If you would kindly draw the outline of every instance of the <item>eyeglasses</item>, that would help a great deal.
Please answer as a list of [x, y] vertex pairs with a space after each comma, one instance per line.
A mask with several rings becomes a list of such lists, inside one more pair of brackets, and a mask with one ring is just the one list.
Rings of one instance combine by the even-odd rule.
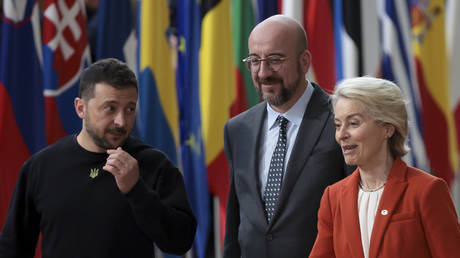
[[261, 64], [262, 61], [266, 61], [268, 66], [273, 72], [277, 72], [281, 67], [283, 63], [287, 58], [288, 57], [273, 56], [269, 56], [265, 58], [259, 58], [254, 56], [250, 56], [242, 60], [246, 65], [247, 69], [253, 73], [257, 73], [259, 71]]

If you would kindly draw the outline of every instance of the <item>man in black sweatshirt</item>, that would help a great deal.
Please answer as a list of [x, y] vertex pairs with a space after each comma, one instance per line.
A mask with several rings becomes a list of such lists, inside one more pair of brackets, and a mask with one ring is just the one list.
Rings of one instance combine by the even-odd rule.
[[93, 64], [84, 71], [81, 78], [79, 96], [74, 103], [77, 114], [82, 120], [82, 129], [78, 135], [70, 135], [32, 156], [22, 167], [11, 202], [6, 222], [0, 235], [0, 257], [33, 257], [39, 233], [42, 234], [42, 258], [55, 257], [112, 257], [154, 257], [154, 243], [164, 252], [182, 255], [190, 248], [195, 236], [196, 222], [189, 205], [182, 176], [179, 170], [160, 152], [129, 135], [134, 124], [138, 93], [137, 81], [133, 72], [123, 63], [115, 59], [104, 59]]

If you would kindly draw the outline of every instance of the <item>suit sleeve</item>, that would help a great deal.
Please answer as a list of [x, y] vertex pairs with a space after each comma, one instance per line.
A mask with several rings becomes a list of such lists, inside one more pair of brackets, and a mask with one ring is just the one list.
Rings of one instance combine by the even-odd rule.
[[224, 245], [224, 258], [232, 258], [241, 257], [241, 252], [238, 240], [238, 230], [240, 222], [239, 211], [239, 204], [235, 188], [235, 182], [232, 158], [231, 144], [230, 143], [228, 128], [228, 124], [226, 124], [224, 131], [224, 149], [227, 160], [229, 164], [230, 184], [229, 194], [227, 203], [226, 214], [226, 225]]
[[427, 240], [429, 248], [433, 257], [457, 257], [460, 253], [460, 226], [448, 187], [445, 181], [437, 178], [435, 181], [427, 186], [425, 191], [421, 192], [420, 206], [422, 221], [425, 232], [425, 236]]
[[187, 252], [190, 248], [194, 240], [196, 229], [196, 221], [189, 204], [185, 189], [184, 181], [180, 172], [170, 161], [165, 158], [158, 169], [159, 175], [154, 184], [153, 190], [144, 180], [140, 179], [133, 188], [126, 196], [131, 206], [137, 225], [153, 240], [160, 250], [173, 254], [181, 255]]
[[331, 188], [327, 187], [322, 197], [320, 207], [318, 213], [318, 234], [316, 239], [311, 253], [309, 257], [318, 258], [335, 257], [333, 245], [333, 220], [330, 201], [330, 189]]
[[35, 249], [38, 239], [40, 218], [34, 204], [33, 196], [33, 189], [29, 173], [30, 171], [29, 167], [31, 163], [27, 162], [23, 167], [20, 172], [10, 203], [10, 207], [8, 213], [4, 226], [0, 234], [0, 257], [34, 257]]

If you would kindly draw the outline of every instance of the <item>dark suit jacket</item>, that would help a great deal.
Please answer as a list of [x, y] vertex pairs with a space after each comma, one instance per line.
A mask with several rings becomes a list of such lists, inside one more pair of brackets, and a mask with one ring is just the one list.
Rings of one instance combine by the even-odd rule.
[[289, 160], [287, 165], [279, 199], [275, 214], [269, 225], [265, 217], [262, 199], [260, 192], [258, 161], [261, 129], [266, 117], [266, 102], [262, 102], [245, 112], [228, 121], [225, 127], [225, 152], [230, 168], [230, 190], [228, 199], [224, 253], [224, 258], [237, 257], [287, 257], [291, 258], [300, 257], [307, 257], [313, 245], [317, 232], [317, 214], [321, 197], [325, 187], [345, 177], [346, 169], [341, 150], [335, 140], [335, 130], [329, 97], [318, 85], [314, 85], [314, 90], [304, 116]]
[[[369, 257], [415, 257], [419, 258], [428, 257], [460, 257], [460, 227], [455, 209], [446, 182], [415, 168], [409, 167], [400, 159], [396, 159], [391, 170], [381, 198], [374, 222], [369, 251]], [[357, 201], [358, 195], [359, 172], [357, 169], [351, 176], [327, 188], [322, 199], [319, 213], [318, 230], [318, 236], [310, 257], [364, 257], [359, 222]]]

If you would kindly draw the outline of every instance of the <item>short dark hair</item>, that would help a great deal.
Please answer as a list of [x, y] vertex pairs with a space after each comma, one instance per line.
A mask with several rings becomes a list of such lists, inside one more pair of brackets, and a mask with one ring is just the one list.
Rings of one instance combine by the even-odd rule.
[[97, 83], [106, 83], [111, 86], [117, 89], [124, 89], [134, 87], [138, 91], [138, 84], [135, 75], [124, 62], [114, 58], [106, 58], [98, 61], [92, 64], [83, 71], [80, 79], [79, 96], [80, 98], [88, 100], [94, 97], [94, 88]]

